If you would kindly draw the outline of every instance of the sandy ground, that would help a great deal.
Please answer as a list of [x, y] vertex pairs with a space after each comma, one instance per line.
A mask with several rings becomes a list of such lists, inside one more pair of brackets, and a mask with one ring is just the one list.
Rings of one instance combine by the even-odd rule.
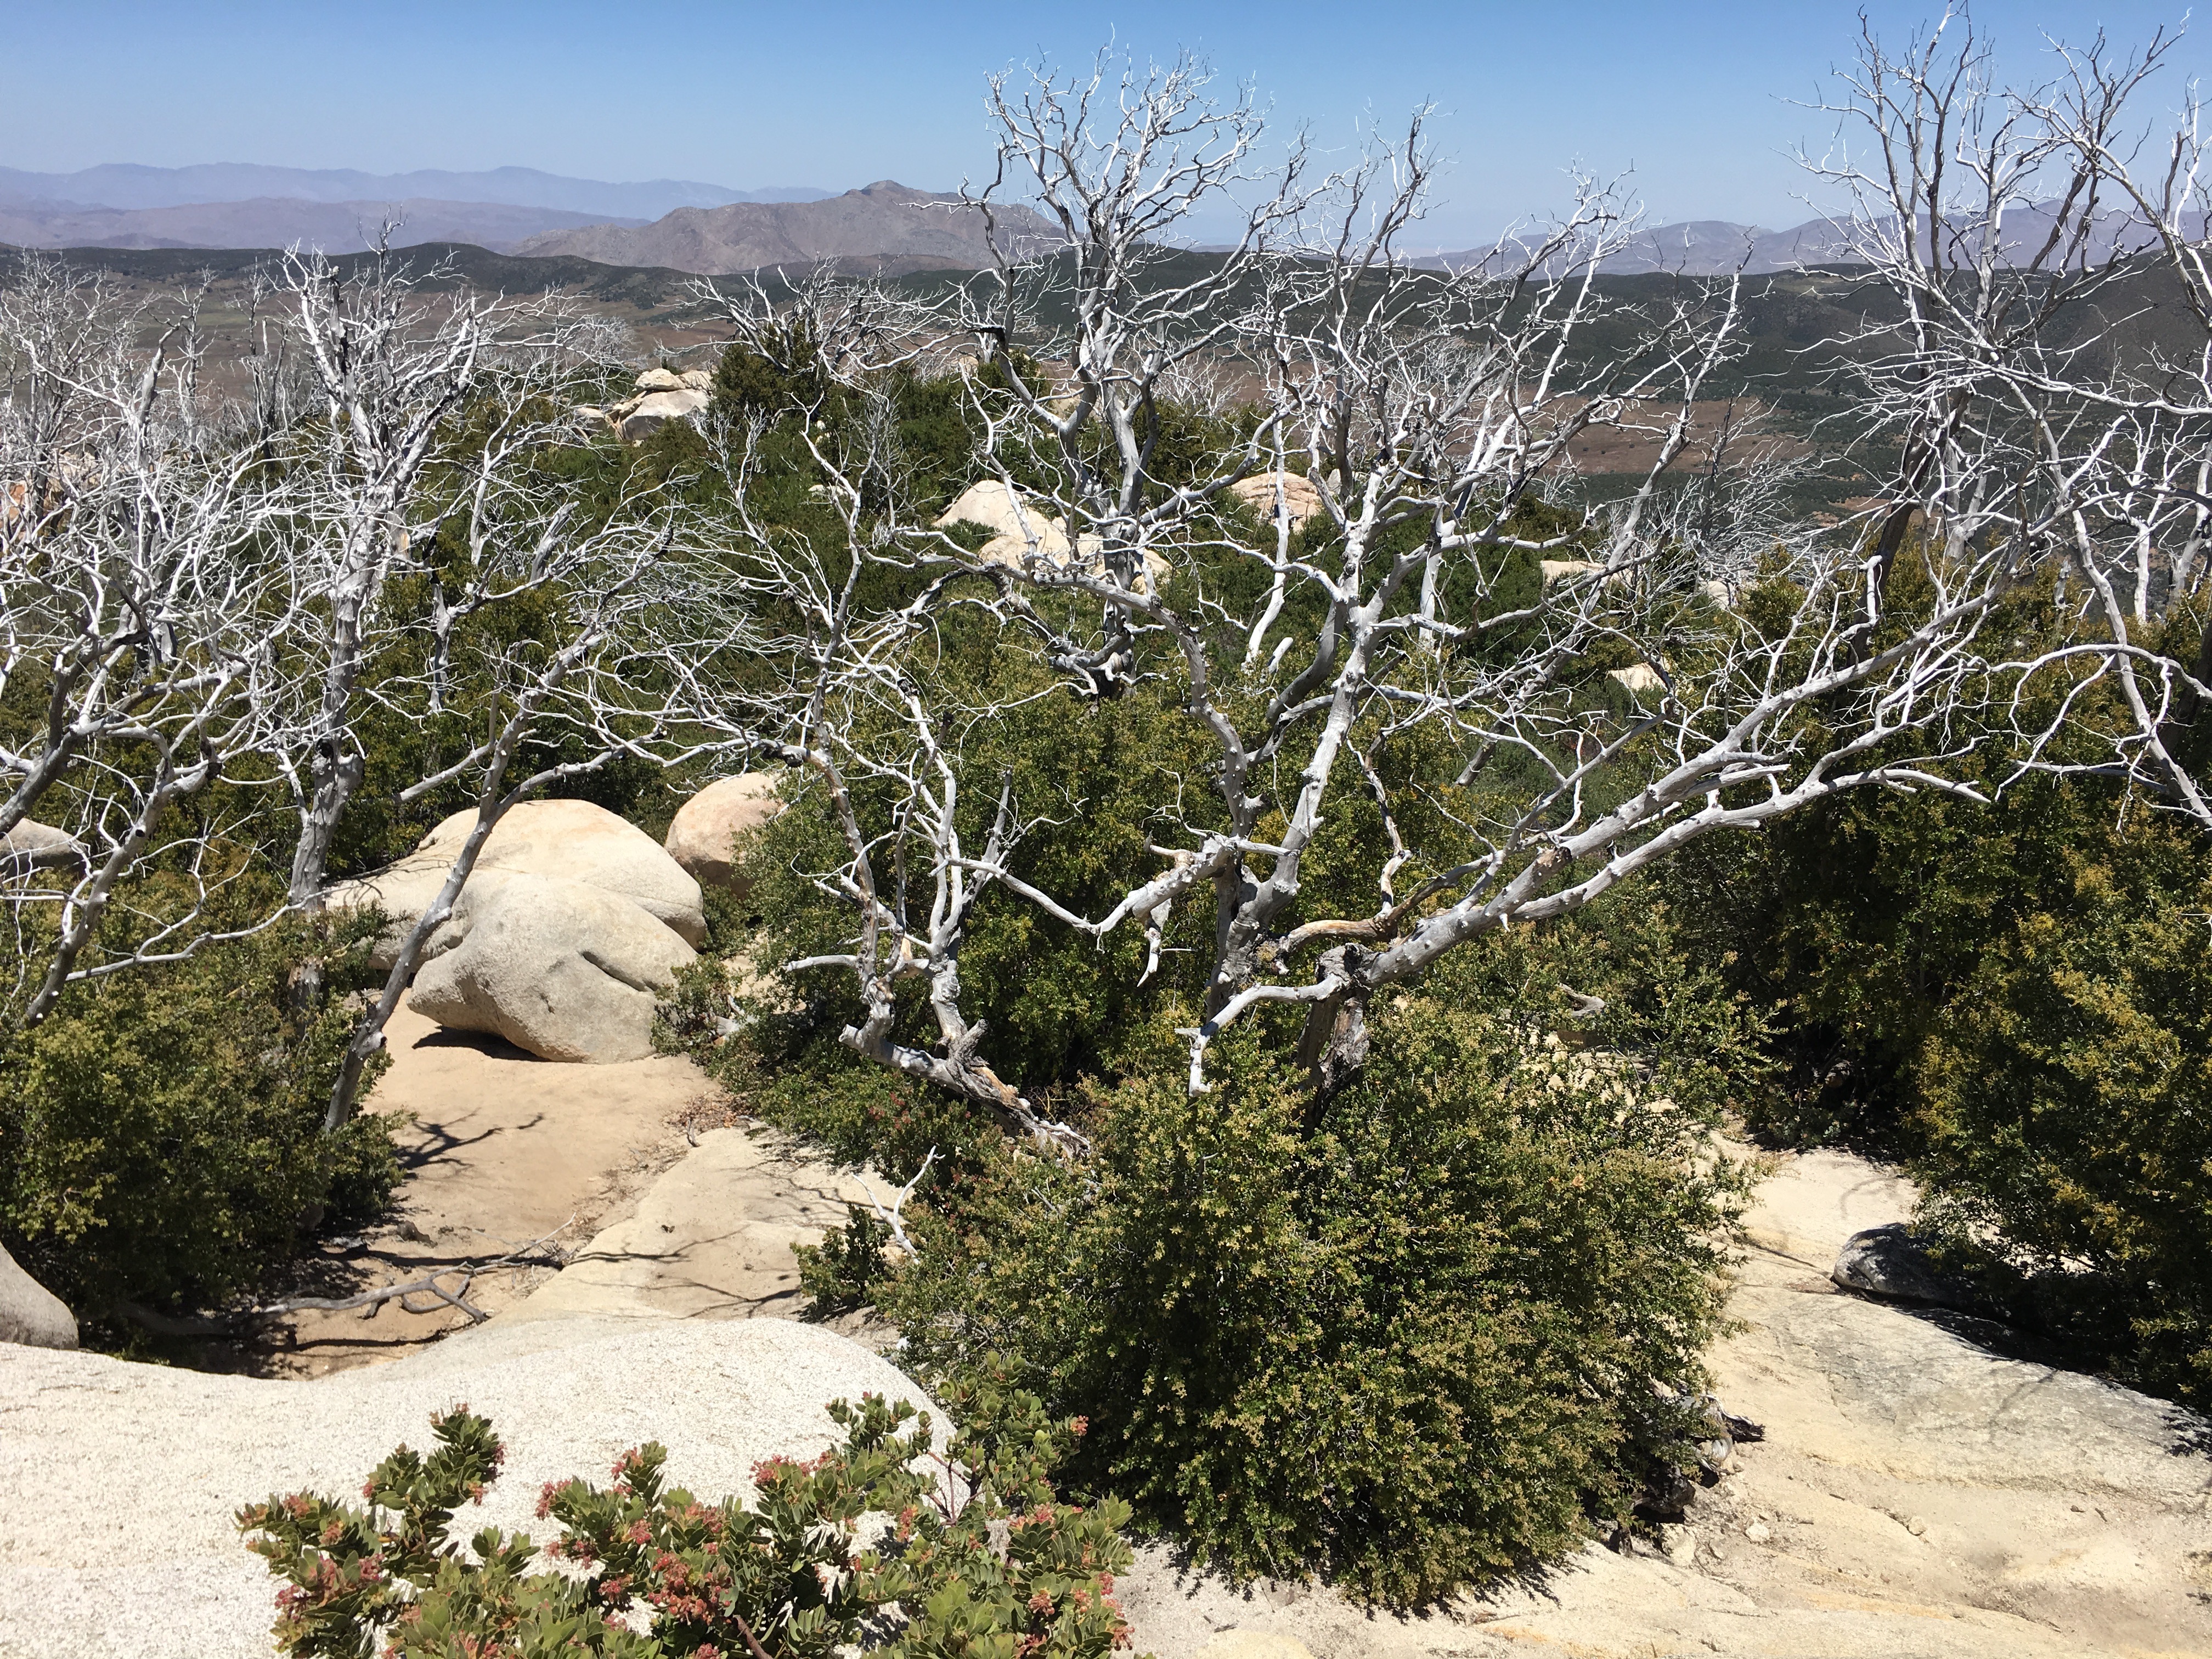
[[[410, 1178], [400, 1192], [394, 1222], [369, 1230], [353, 1248], [333, 1243], [302, 1273], [302, 1291], [331, 1297], [416, 1279], [436, 1270], [447, 1289], [459, 1289], [463, 1266], [495, 1261], [541, 1238], [548, 1242], [514, 1265], [478, 1273], [469, 1284], [465, 1299], [488, 1315], [514, 1305], [544, 1283], [605, 1224], [626, 1212], [643, 1188], [690, 1151], [684, 1127], [723, 1122], [720, 1093], [688, 1058], [665, 1056], [601, 1066], [544, 1062], [490, 1036], [446, 1031], [402, 1007], [389, 1028], [393, 1062], [368, 1101], [368, 1109], [407, 1118], [397, 1137]], [[263, 1342], [238, 1357], [239, 1367], [270, 1376], [305, 1376], [398, 1357], [471, 1322], [467, 1315], [430, 1297], [410, 1297], [415, 1313], [392, 1301], [366, 1313], [305, 1311], [268, 1331]]]

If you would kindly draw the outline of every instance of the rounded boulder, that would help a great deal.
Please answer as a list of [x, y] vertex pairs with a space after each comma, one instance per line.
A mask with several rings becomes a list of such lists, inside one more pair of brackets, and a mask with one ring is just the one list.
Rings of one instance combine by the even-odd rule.
[[689, 945], [631, 901], [595, 886], [551, 877], [512, 873], [457, 910], [459, 938], [417, 971], [409, 1007], [448, 1029], [489, 1032], [544, 1060], [584, 1063], [613, 1063], [646, 1058], [653, 1053], [652, 1026], [656, 1002], [696, 955]]
[[[704, 942], [706, 933], [699, 884], [643, 831], [605, 809], [579, 800], [543, 800], [521, 803], [508, 811], [488, 838], [470, 878], [469, 890], [482, 892], [507, 873], [542, 876], [584, 884], [629, 900], [693, 947]], [[378, 903], [393, 921], [372, 951], [372, 964], [388, 969], [405, 933], [435, 898], [477, 817], [473, 808], [449, 816], [429, 832], [410, 855], [380, 874], [335, 888], [327, 901], [334, 908]]]
[[735, 839], [767, 823], [784, 809], [778, 794], [781, 774], [756, 771], [716, 780], [692, 796], [675, 815], [664, 846], [670, 857], [702, 886], [720, 887], [743, 896], [749, 887], [735, 872]]

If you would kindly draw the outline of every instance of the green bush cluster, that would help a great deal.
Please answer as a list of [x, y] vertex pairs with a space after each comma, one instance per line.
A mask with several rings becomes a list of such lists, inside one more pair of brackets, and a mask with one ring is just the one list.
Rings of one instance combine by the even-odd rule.
[[0, 1236], [27, 1267], [82, 1315], [98, 1321], [127, 1302], [163, 1310], [217, 1304], [243, 1291], [289, 1256], [315, 1227], [363, 1218], [380, 1210], [400, 1178], [386, 1121], [365, 1115], [333, 1137], [320, 1133], [320, 1121], [356, 1015], [347, 997], [368, 979], [363, 945], [374, 926], [364, 918], [328, 933], [297, 919], [162, 968], [112, 975], [75, 987], [41, 1025], [0, 1036]]
[[[464, 1544], [450, 1536], [454, 1513], [495, 1480], [504, 1452], [488, 1420], [462, 1407], [431, 1419], [437, 1448], [426, 1457], [401, 1446], [368, 1477], [363, 1507], [302, 1492], [243, 1509], [237, 1521], [284, 1588], [274, 1631], [279, 1651], [308, 1659], [356, 1659], [380, 1650], [396, 1659], [545, 1659], [580, 1653], [628, 1659], [767, 1653], [802, 1659], [867, 1652], [894, 1659], [1106, 1659], [1127, 1637], [1111, 1591], [1133, 1557], [1118, 1531], [1128, 1511], [1111, 1500], [1090, 1507], [1059, 1502], [1050, 1477], [1084, 1432], [1080, 1422], [1050, 1420], [1032, 1395], [982, 1382], [947, 1399], [963, 1425], [948, 1448], [935, 1448], [929, 1417], [872, 1395], [829, 1407], [846, 1440], [811, 1462], [776, 1457], [756, 1466], [757, 1502], [704, 1503], [664, 1483], [665, 1449], [653, 1443], [623, 1454], [608, 1489], [574, 1479], [546, 1486], [537, 1511], [560, 1528], [541, 1552], [529, 1536], [483, 1528]], [[566, 1571], [532, 1571], [541, 1555]]]
[[2212, 888], [2203, 838], [2155, 823], [2119, 837], [2099, 856], [2075, 854], [2069, 870], [2040, 890], [1950, 996], [1914, 1064], [1913, 1170], [1927, 1189], [1923, 1217], [1953, 1260], [1981, 1274], [1999, 1301], [2083, 1357], [2138, 1383], [2197, 1404], [2212, 1403]]
[[[2006, 733], [1993, 730], [1972, 777], [1996, 799], [1985, 805], [1930, 793], [1847, 795], [1774, 823], [1759, 835], [1695, 844], [1660, 874], [1684, 949], [1714, 963], [1758, 1012], [1774, 1084], [1747, 1097], [1745, 1117], [1754, 1131], [1778, 1145], [1848, 1144], [1904, 1162], [1926, 1194], [1919, 1223], [1992, 1301], [2081, 1364], [2194, 1403], [2212, 1402], [2212, 1025], [2209, 838], [2183, 818], [2096, 776], [2013, 779]], [[2061, 632], [2047, 587], [2027, 595], [2015, 622], [2024, 645], [2050, 644]], [[2199, 764], [2212, 753], [2212, 712], [2185, 709], [2166, 740]], [[2152, 631], [2152, 645], [2191, 656], [2200, 619], [2185, 611]]]
[[[873, 1135], [878, 1163], [951, 1150], [906, 1212], [921, 1256], [891, 1263], [871, 1217], [810, 1255], [810, 1287], [843, 1304], [872, 1299], [901, 1326], [908, 1363], [957, 1377], [989, 1358], [1060, 1411], [1091, 1422], [1074, 1472], [1238, 1574], [1328, 1571], [1372, 1597], [1412, 1601], [1557, 1550], [1633, 1504], [1654, 1462], [1678, 1456], [1683, 1429], [1663, 1401], [1701, 1387], [1700, 1352], [1719, 1322], [1725, 1232], [1741, 1177], [1706, 1155], [1715, 1116], [1757, 1065], [1741, 1006], [1666, 951], [1649, 914], [1622, 913], [1623, 927], [1506, 936], [1453, 960], [1376, 1017], [1371, 1063], [1357, 1084], [1317, 1098], [1280, 1066], [1284, 1033], [1232, 1032], [1209, 1057], [1210, 1090], [1190, 1097], [1171, 1030], [1155, 1027], [1149, 1061], [1071, 1103], [1098, 1150], [1079, 1167], [946, 1133], [927, 1107], [858, 1073], [843, 1131]], [[1552, 1036], [1571, 1020], [1557, 986], [1569, 975], [1607, 1002], [1590, 1048]], [[806, 1122], [837, 1129], [817, 1083]]]

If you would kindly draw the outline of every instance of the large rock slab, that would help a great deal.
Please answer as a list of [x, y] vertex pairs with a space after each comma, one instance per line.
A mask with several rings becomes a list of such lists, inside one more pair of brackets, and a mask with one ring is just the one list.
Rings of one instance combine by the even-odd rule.
[[3, 1248], [0, 1246], [0, 1343], [58, 1349], [74, 1349], [79, 1345], [76, 1320], [66, 1305], [21, 1267]]
[[0, 1346], [0, 1647], [10, 1659], [75, 1659], [101, 1653], [148, 1659], [216, 1659], [268, 1653], [276, 1583], [240, 1541], [231, 1517], [241, 1504], [302, 1488], [355, 1498], [368, 1471], [398, 1444], [428, 1445], [429, 1413], [464, 1401], [491, 1419], [508, 1450], [504, 1472], [483, 1504], [456, 1516], [463, 1535], [485, 1524], [549, 1535], [532, 1513], [544, 1482], [580, 1474], [603, 1482], [623, 1449], [656, 1438], [670, 1449], [669, 1479], [705, 1498], [750, 1493], [752, 1465], [772, 1454], [813, 1456], [837, 1439], [825, 1406], [868, 1391], [912, 1401], [944, 1423], [921, 1389], [874, 1352], [826, 1330], [782, 1321], [576, 1320], [479, 1328], [398, 1362], [301, 1382], [211, 1375], [79, 1353]]
[[[509, 810], [487, 839], [466, 889], [488, 894], [505, 874], [520, 873], [581, 883], [629, 899], [695, 947], [706, 939], [700, 884], [644, 831], [602, 807], [580, 800], [526, 801]], [[337, 885], [327, 898], [333, 908], [378, 903], [393, 921], [371, 952], [374, 964], [389, 969], [400, 942], [441, 890], [454, 859], [476, 821], [471, 809], [453, 814], [435, 826], [409, 856], [376, 876]]]
[[736, 837], [765, 824], [783, 809], [777, 793], [782, 775], [773, 772], [754, 772], [715, 780], [690, 798], [675, 815], [664, 844], [667, 854], [702, 886], [721, 887], [742, 896], [748, 889], [736, 876], [732, 848]]
[[848, 1206], [869, 1201], [865, 1177], [832, 1168], [766, 1126], [714, 1129], [697, 1136], [697, 1145], [641, 1194], [632, 1213], [600, 1231], [566, 1267], [497, 1319], [508, 1323], [578, 1316], [750, 1318], [798, 1316], [804, 1304], [793, 1246], [812, 1243], [848, 1221]]
[[467, 892], [449, 926], [459, 938], [418, 970], [409, 1007], [450, 1029], [489, 1032], [546, 1060], [603, 1064], [642, 1059], [652, 1054], [651, 1028], [655, 1005], [678, 970], [696, 958], [690, 945], [629, 900], [582, 883], [512, 872], [495, 886], [472, 896]]

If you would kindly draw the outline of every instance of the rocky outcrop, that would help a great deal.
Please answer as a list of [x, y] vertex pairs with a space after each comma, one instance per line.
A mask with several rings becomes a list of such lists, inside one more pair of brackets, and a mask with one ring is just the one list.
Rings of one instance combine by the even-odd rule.
[[[985, 561], [1019, 568], [1033, 558], [1042, 558], [1063, 569], [1075, 563], [1096, 563], [1100, 544], [1097, 536], [1079, 536], [1072, 546], [1063, 517], [1046, 518], [1040, 509], [1001, 480], [986, 479], [969, 485], [934, 522], [941, 529], [960, 522], [979, 526], [994, 532], [976, 552]], [[1170, 571], [1166, 561], [1158, 554], [1146, 553], [1146, 570], [1140, 581], [1156, 585], [1165, 581]]]
[[634, 397], [601, 410], [578, 410], [578, 415], [595, 414], [626, 441], [638, 441], [675, 419], [697, 422], [710, 404], [713, 375], [703, 368], [679, 372], [656, 368], [636, 377]]
[[68, 1307], [17, 1264], [3, 1247], [0, 1247], [0, 1343], [57, 1349], [76, 1350], [79, 1340], [76, 1322]]
[[736, 837], [765, 824], [783, 809], [776, 793], [782, 777], [777, 772], [746, 773], [718, 780], [696, 793], [675, 815], [664, 844], [668, 854], [703, 887], [719, 887], [742, 896], [749, 890], [734, 869], [733, 846]]
[[1319, 490], [1312, 482], [1302, 475], [1285, 471], [1263, 473], [1242, 479], [1230, 486], [1229, 493], [1249, 507], [1265, 526], [1275, 527], [1279, 512], [1293, 534], [1311, 519], [1326, 516]]
[[[589, 885], [627, 899], [655, 918], [690, 946], [704, 943], [705, 924], [698, 883], [643, 831], [602, 807], [579, 800], [548, 800], [520, 803], [503, 817], [483, 848], [468, 887], [481, 899], [507, 874], [544, 876]], [[327, 896], [332, 908], [379, 904], [393, 921], [372, 950], [372, 963], [389, 969], [400, 941], [436, 896], [477, 816], [472, 809], [452, 815], [431, 830], [408, 857], [377, 876], [341, 884]], [[459, 932], [441, 936], [441, 949], [459, 942]]]
[[696, 959], [691, 947], [635, 903], [605, 890], [557, 878], [509, 873], [503, 881], [465, 899], [449, 926], [457, 939], [418, 971], [408, 1006], [447, 1028], [491, 1033], [544, 1060], [610, 1064], [652, 1054], [652, 1024], [655, 1006], [678, 969]]

